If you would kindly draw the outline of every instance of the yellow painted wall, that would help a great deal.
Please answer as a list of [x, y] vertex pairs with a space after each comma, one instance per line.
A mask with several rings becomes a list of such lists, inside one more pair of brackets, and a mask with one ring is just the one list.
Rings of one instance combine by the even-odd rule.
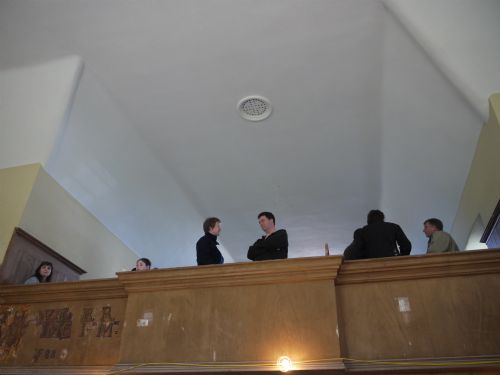
[[485, 226], [487, 224], [500, 197], [500, 94], [495, 94], [490, 97], [490, 116], [488, 121], [483, 128], [480, 135], [475, 154], [471, 167], [462, 195], [457, 214], [452, 230], [452, 234], [456, 241], [463, 246], [466, 242], [476, 219], [479, 216]]
[[0, 169], [0, 263], [2, 262], [14, 229], [19, 223], [21, 219], [35, 181], [41, 166], [40, 164], [31, 164], [22, 166], [9, 168]]

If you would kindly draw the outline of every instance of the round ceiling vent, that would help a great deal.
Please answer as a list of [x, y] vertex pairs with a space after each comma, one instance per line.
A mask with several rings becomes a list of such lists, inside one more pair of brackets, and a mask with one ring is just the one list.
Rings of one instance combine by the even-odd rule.
[[260, 96], [249, 96], [240, 100], [238, 104], [238, 109], [242, 118], [251, 121], [260, 121], [265, 119], [269, 117], [272, 111], [272, 107], [271, 104], [267, 98]]

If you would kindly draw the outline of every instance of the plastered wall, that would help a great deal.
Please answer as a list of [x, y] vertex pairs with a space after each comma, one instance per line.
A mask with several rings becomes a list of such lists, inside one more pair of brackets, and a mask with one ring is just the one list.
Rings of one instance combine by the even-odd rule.
[[422, 232], [423, 221], [431, 217], [438, 217], [443, 221], [445, 230], [449, 232], [454, 220], [464, 184], [466, 180], [484, 121], [447, 78], [433, 63], [400, 22], [389, 12], [385, 16], [384, 63], [382, 90], [382, 101], [383, 131], [381, 163], [381, 179], [382, 189], [380, 209], [386, 213], [386, 220], [399, 223], [413, 244], [411, 254], [424, 254], [427, 248], [427, 239]]
[[[186, 193], [176, 182], [175, 178], [155, 156], [128, 118], [91, 71], [87, 69], [82, 75], [64, 134], [60, 138], [58, 148], [53, 150], [45, 168], [61, 185], [131, 249], [140, 255], [151, 259], [154, 267], [192, 266], [196, 264], [195, 244], [198, 238], [203, 235], [202, 224], [205, 217], [198, 212]], [[232, 262], [232, 257], [220, 246], [226, 262]]]
[[129, 270], [134, 266], [137, 255], [129, 249], [107, 229], [87, 210], [82, 206], [41, 167], [34, 182], [33, 187], [20, 221], [19, 226], [88, 272], [81, 277], [84, 279], [110, 277], [114, 277], [116, 271]]
[[72, 108], [74, 96], [78, 89], [83, 67], [82, 59], [76, 55], [59, 59], [0, 71], [0, 169], [0, 201], [0, 262], [3, 260], [14, 228], [19, 226], [88, 272], [83, 278], [113, 277], [115, 272], [133, 267], [137, 256], [75, 199], [54, 179], [44, 169], [59, 149], [63, 135], [67, 129], [68, 117]]
[[44, 165], [56, 144], [57, 140], [65, 125], [65, 121], [72, 102], [72, 97], [77, 85], [83, 64], [80, 58], [75, 55], [64, 58], [29, 66], [0, 70], [0, 168], [37, 163]]

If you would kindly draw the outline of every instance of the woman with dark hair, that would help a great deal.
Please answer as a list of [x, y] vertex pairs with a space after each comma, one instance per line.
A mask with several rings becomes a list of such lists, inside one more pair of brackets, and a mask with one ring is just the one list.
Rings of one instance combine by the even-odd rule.
[[35, 272], [34, 275], [27, 279], [24, 283], [24, 284], [28, 285], [29, 284], [36, 284], [50, 282], [52, 277], [52, 273], [53, 267], [52, 263], [47, 261], [43, 261], [38, 267]]
[[136, 267], [131, 270], [134, 271], [143, 271], [150, 270], [151, 268], [151, 261], [147, 258], [141, 258], [136, 261]]

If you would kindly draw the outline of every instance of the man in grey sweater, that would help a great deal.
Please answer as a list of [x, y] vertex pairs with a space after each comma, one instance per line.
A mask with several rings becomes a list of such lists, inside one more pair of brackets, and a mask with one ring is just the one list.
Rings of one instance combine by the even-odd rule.
[[427, 253], [438, 253], [447, 252], [458, 251], [460, 250], [452, 237], [449, 233], [443, 231], [443, 225], [442, 221], [436, 218], [430, 218], [425, 221], [423, 231], [428, 239], [429, 237], [428, 244]]

